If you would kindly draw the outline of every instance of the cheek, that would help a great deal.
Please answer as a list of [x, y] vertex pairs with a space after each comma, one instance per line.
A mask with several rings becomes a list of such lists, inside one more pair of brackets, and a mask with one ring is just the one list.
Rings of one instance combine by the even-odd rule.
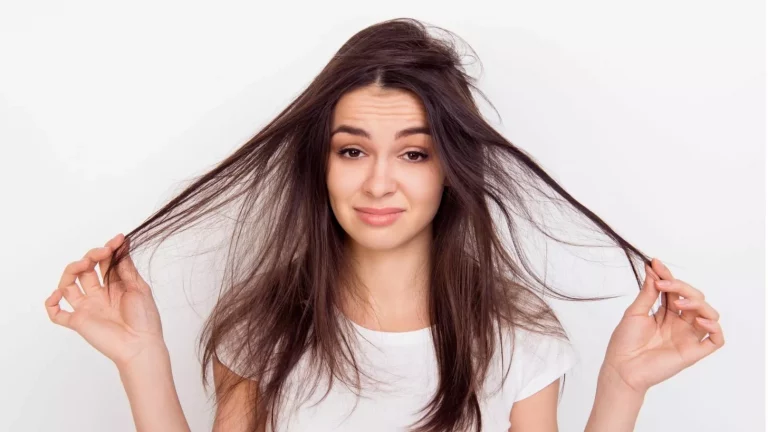
[[330, 202], [335, 212], [340, 209], [339, 204], [349, 200], [353, 195], [356, 188], [355, 183], [349, 173], [344, 171], [341, 167], [331, 162], [328, 168], [328, 173], [326, 177], [326, 183]]
[[439, 206], [443, 190], [443, 181], [439, 172], [434, 170], [420, 172], [418, 175], [411, 176], [402, 186], [412, 205], [417, 206], [425, 212], [434, 213]]

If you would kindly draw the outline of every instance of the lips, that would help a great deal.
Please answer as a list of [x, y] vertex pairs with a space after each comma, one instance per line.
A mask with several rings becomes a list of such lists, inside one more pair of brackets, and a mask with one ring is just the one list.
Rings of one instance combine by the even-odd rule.
[[376, 215], [386, 215], [390, 214], [397, 213], [404, 211], [403, 209], [390, 207], [386, 208], [370, 208], [365, 207], [361, 208], [354, 208], [361, 212]]
[[371, 226], [378, 227], [384, 227], [393, 224], [400, 216], [404, 211], [404, 209], [396, 208], [355, 208], [357, 216], [365, 223]]

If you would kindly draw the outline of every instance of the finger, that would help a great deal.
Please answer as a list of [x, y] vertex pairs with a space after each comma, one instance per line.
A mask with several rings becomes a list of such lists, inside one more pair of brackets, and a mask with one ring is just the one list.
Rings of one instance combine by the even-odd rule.
[[[110, 248], [112, 252], [104, 259], [99, 262], [99, 269], [103, 280], [108, 271], [110, 267], [110, 262], [113, 254], [119, 247], [123, 242], [125, 238], [123, 234], [118, 234], [107, 242], [104, 246]], [[120, 279], [116, 272], [113, 272], [111, 276], [111, 282], [119, 282]], [[107, 281], [103, 281], [104, 285], [107, 286]]]
[[86, 269], [89, 264], [86, 260], [81, 260], [70, 263], [65, 268], [58, 284], [57, 289], [61, 290], [63, 296], [72, 307], [73, 305], [83, 297], [83, 293], [81, 292], [80, 288], [75, 282], [79, 274]]
[[[653, 258], [651, 262], [652, 262], [652, 266], [662, 280], [675, 280], [674, 276], [668, 268], [657, 258]], [[663, 302], [668, 310], [676, 314], [680, 314], [681, 311], [675, 305], [675, 301], [679, 299], [679, 295], [674, 293], [667, 292], [661, 295], [665, 298]]]
[[[697, 317], [696, 313], [691, 311], [687, 311], [681, 308], [679, 304], [676, 304], [678, 308], [680, 308], [681, 312], [680, 317], [686, 322], [692, 325], [696, 322], [695, 318]], [[683, 298], [679, 300], [686, 300]]]
[[696, 319], [700, 325], [708, 330], [709, 336], [696, 345], [694, 350], [696, 358], [696, 361], [710, 354], [725, 345], [724, 335], [720, 323], [715, 321], [711, 321], [700, 317]]
[[677, 306], [682, 310], [689, 312], [695, 319], [696, 315], [700, 316], [709, 320], [718, 321], [720, 317], [718, 312], [713, 307], [703, 300], [691, 298], [684, 299], [677, 300]]
[[[647, 263], [645, 267], [647, 274], [650, 274], [652, 279], [651, 283], [653, 283], [656, 290], [657, 295], [654, 303], [653, 307], [657, 307], [655, 306], [656, 301], [660, 301], [659, 307], [655, 310], [651, 309], [649, 312], [654, 318], [658, 324], [661, 317], [660, 310], [662, 314], [667, 310], [666, 306], [667, 302], [665, 293], [661, 293], [655, 286], [655, 281], [662, 279]], [[661, 294], [660, 297], [658, 294]]]
[[121, 233], [119, 233], [111, 239], [104, 246], [109, 247], [113, 249], [117, 249], [124, 241], [125, 240], [125, 236]]
[[647, 264], [645, 264], [645, 268], [647, 273], [650, 274], [651, 278], [655, 280], [658, 280], [662, 278]]
[[71, 313], [67, 311], [61, 310], [59, 303], [62, 297], [62, 291], [57, 288], [45, 301], [46, 310], [50, 320], [55, 323], [69, 328], [69, 322], [71, 317]]
[[673, 280], [657, 281], [656, 286], [658, 290], [671, 293], [690, 299], [704, 300], [705, 298], [703, 293], [686, 282], [679, 279], [675, 279]]
[[667, 310], [672, 313], [679, 315], [681, 311], [677, 307], [675, 302], [681, 297], [673, 292], [665, 291], [661, 290], [658, 284], [661, 281], [655, 281], [656, 288], [663, 292], [661, 293], [662, 299], [662, 303], [660, 309], [663, 314], [662, 308]]
[[692, 326], [696, 335], [698, 341], [701, 342], [709, 333], [709, 327], [704, 327], [698, 320], [694, 318]]
[[668, 310], [676, 315], [680, 315], [681, 311], [677, 306], [676, 302], [680, 297], [679, 295], [672, 292], [665, 292], [661, 295], [666, 296], [666, 300], [664, 304]]
[[[657, 281], [657, 289], [661, 290], [668, 294], [668, 298], [670, 301], [671, 310], [680, 311], [681, 309], [677, 307], [677, 302], [681, 296], [687, 299], [698, 299], [703, 301], [704, 297], [703, 293], [693, 287], [689, 284], [679, 279], [672, 279], [674, 280]], [[681, 317], [690, 324], [692, 324], [695, 317], [694, 314], [682, 312]]]
[[[131, 257], [129, 251], [122, 260], [117, 265], [116, 269], [121, 280], [127, 283], [126, 289], [135, 288], [139, 291], [146, 293], [149, 292], [149, 288], [141, 277]], [[126, 238], [122, 247], [126, 247], [126, 250], [130, 251], [130, 239]]]
[[648, 316], [649, 312], [654, 305], [658, 298], [659, 292], [654, 285], [654, 281], [653, 277], [656, 276], [652, 269], [646, 263], [645, 266], [646, 276], [641, 290], [636, 298], [626, 311], [624, 316]]
[[84, 260], [88, 261], [88, 265], [86, 269], [78, 275], [78, 278], [85, 294], [88, 295], [93, 294], [98, 291], [102, 287], [95, 269], [96, 263], [105, 258], [111, 255], [110, 249], [106, 247], [102, 247], [100, 248], [94, 248], [88, 251], [83, 258]]
[[679, 311], [674, 304], [670, 305], [671, 298], [674, 297], [665, 292], [661, 292], [660, 299], [660, 304], [657, 310], [654, 314], [654, 318], [659, 325], [663, 325], [668, 315], [674, 315], [679, 317]]
[[653, 258], [651, 262], [653, 270], [655, 271], [657, 275], [661, 277], [661, 279], [675, 279], [673, 275], [669, 269], [657, 258]]

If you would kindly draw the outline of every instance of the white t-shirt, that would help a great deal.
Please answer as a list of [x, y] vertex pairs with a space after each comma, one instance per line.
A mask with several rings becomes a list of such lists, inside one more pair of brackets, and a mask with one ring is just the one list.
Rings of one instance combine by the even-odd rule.
[[[374, 386], [364, 384], [359, 400], [352, 390], [337, 382], [322, 402], [317, 403], [327, 390], [327, 378], [321, 379], [314, 393], [304, 402], [306, 393], [300, 393], [301, 398], [296, 398], [295, 390], [311, 387], [315, 377], [307, 377], [306, 355], [288, 378], [287, 387], [278, 421], [278, 432], [333, 431], [404, 432], [420, 418], [419, 410], [427, 404], [437, 389], [438, 371], [430, 328], [406, 332], [381, 332], [365, 328], [350, 321], [356, 331], [355, 335], [361, 342], [361, 351], [358, 355], [359, 366], [382, 383]], [[534, 394], [565, 374], [579, 361], [577, 353], [567, 341], [516, 328], [515, 353], [510, 367], [510, 341], [507, 334], [504, 338], [504, 370], [502, 370], [499, 349], [489, 371], [481, 402], [483, 432], [507, 432], [510, 426], [509, 416], [513, 403]], [[508, 366], [509, 373], [503, 387], [499, 390], [502, 376]]]

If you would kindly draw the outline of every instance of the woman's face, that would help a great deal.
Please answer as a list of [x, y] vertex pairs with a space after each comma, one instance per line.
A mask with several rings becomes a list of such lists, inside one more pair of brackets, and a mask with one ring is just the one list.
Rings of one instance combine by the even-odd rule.
[[383, 89], [372, 85], [346, 93], [341, 97], [335, 108], [332, 121], [332, 133], [327, 176], [330, 204], [337, 220], [352, 240], [364, 248], [382, 250], [398, 247], [421, 235], [432, 235], [428, 230], [441, 202], [444, 177], [440, 164], [436, 157], [423, 106], [418, 97], [409, 92], [397, 89]]

